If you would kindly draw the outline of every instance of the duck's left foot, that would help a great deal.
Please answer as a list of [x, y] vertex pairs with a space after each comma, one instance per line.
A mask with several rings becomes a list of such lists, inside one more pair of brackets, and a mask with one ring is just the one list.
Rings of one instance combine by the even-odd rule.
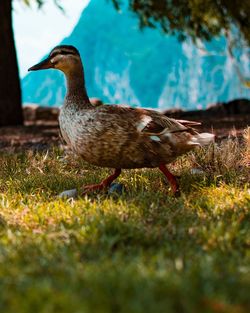
[[165, 165], [160, 165], [159, 168], [161, 171], [165, 176], [169, 182], [173, 193], [176, 197], [180, 196], [180, 188], [176, 178], [167, 168]]
[[98, 184], [84, 186], [83, 189], [82, 195], [85, 195], [89, 193], [103, 191], [108, 189], [113, 181], [120, 175], [121, 171], [121, 169], [116, 169], [114, 173], [100, 183]]
[[101, 191], [107, 189], [108, 187], [109, 186], [105, 186], [102, 182], [99, 184], [87, 185], [83, 187], [83, 190], [82, 195], [83, 195], [97, 191]]

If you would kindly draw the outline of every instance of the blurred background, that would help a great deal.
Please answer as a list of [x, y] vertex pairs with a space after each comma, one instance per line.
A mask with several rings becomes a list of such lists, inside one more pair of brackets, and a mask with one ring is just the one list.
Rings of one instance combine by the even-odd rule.
[[216, 103], [226, 103], [233, 100], [250, 98], [250, 56], [249, 52], [250, 40], [250, 5], [248, 1], [184, 0], [185, 1], [167, 0], [156, 1], [150, 0], [2, 0], [0, 4], [0, 39], [2, 44], [0, 51], [0, 68], [2, 76], [0, 87], [0, 126], [23, 124], [22, 106], [34, 104], [44, 107], [57, 107], [62, 104], [65, 93], [65, 81], [61, 72], [51, 70], [28, 74], [27, 69], [45, 57], [53, 47], [59, 44], [73, 44], [80, 52], [84, 64], [86, 85], [89, 97], [101, 99], [105, 103], [121, 103], [133, 106], [165, 110], [171, 109], [188, 111], [205, 109]]
[[231, 100], [237, 98], [250, 98], [250, 89], [243, 80], [250, 76], [249, 49], [243, 44], [239, 47], [234, 47], [234, 55], [230, 55], [226, 38], [222, 35], [215, 37], [209, 42], [203, 42], [199, 40], [195, 43], [189, 38], [182, 42], [178, 40], [178, 33], [174, 35], [166, 34], [161, 30], [148, 28], [140, 30], [137, 16], [127, 9], [127, 5], [122, 6], [118, 13], [114, 8], [111, 1], [101, 0], [80, 0], [60, 2], [66, 12], [64, 14], [53, 5], [53, 1], [49, 2], [43, 6], [42, 10], [28, 9], [20, 2], [15, 1], [14, 25], [22, 87], [23, 103], [35, 103], [46, 106], [58, 106], [63, 102], [65, 87], [63, 75], [54, 70], [27, 74], [27, 68], [34, 64], [47, 54], [54, 46], [61, 43], [74, 45], [79, 49], [84, 62], [87, 88], [90, 97], [97, 97], [108, 103], [127, 103], [133, 106], [139, 106], [162, 109], [175, 108], [182, 108], [188, 110], [205, 108], [212, 103]]

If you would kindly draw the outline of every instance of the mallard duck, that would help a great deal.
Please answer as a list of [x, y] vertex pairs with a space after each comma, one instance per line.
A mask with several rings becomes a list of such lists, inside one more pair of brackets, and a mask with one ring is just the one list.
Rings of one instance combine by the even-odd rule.
[[114, 173], [99, 184], [84, 187], [83, 193], [99, 190], [107, 189], [120, 174], [122, 169], [149, 168], [154, 168], [158, 167], [168, 180], [172, 188], [173, 193], [179, 192], [179, 187], [175, 176], [167, 169], [166, 165], [174, 161], [177, 157], [186, 153], [197, 146], [209, 144], [215, 136], [209, 133], [197, 133], [192, 127], [199, 123], [187, 121], [180, 121], [169, 118], [157, 111], [140, 108], [135, 108], [118, 105], [107, 105], [93, 106], [90, 102], [85, 86], [84, 72], [80, 54], [75, 47], [67, 45], [61, 45], [54, 48], [46, 59], [30, 68], [29, 71], [49, 69], [57, 69], [65, 73], [67, 84], [67, 94], [59, 115], [59, 124], [63, 138], [76, 154], [80, 155], [84, 160], [94, 165], [101, 167], [114, 168]]

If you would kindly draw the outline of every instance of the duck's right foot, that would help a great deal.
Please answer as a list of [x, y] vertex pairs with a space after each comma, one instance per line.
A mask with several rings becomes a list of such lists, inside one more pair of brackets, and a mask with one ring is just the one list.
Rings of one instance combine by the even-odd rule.
[[179, 197], [180, 195], [180, 187], [175, 176], [169, 171], [165, 165], [160, 165], [159, 168], [164, 175], [167, 179], [171, 187], [173, 193], [175, 197]]

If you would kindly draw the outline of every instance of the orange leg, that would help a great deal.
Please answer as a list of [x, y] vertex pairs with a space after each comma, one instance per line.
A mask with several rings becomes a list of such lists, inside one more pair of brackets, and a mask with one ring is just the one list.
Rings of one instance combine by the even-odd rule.
[[83, 195], [89, 192], [100, 191], [101, 191], [108, 188], [111, 184], [121, 173], [121, 169], [115, 169], [115, 172], [107, 178], [100, 183], [99, 184], [91, 185], [84, 186], [83, 191]]
[[172, 192], [173, 190], [174, 195], [178, 195], [180, 191], [179, 189], [179, 185], [178, 184], [175, 176], [169, 171], [165, 165], [160, 165], [159, 168], [161, 171], [165, 176], [168, 180], [171, 186]]

